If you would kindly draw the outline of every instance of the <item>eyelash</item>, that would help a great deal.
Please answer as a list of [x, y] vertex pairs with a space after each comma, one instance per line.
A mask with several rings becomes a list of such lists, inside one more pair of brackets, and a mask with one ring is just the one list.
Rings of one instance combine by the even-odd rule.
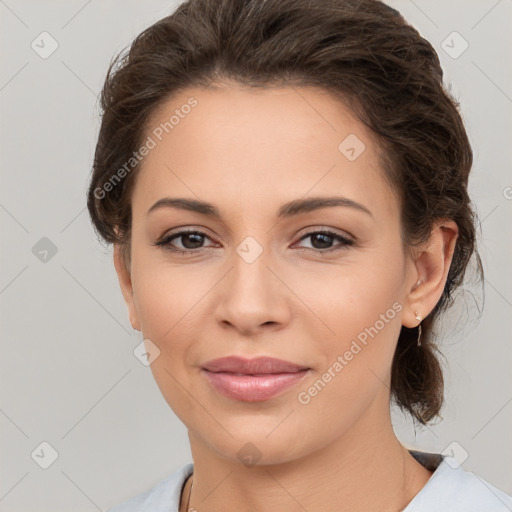
[[[184, 250], [171, 247], [171, 241], [186, 234], [195, 234], [209, 238], [210, 238], [206, 233], [196, 230], [184, 229], [170, 234], [161, 240], [153, 244], [155, 246], [162, 247], [175, 253], [186, 255], [192, 255], [192, 253], [198, 253], [199, 250], [204, 249], [208, 249], [208, 247], [205, 248], [189, 249]], [[329, 230], [321, 230], [312, 231], [302, 236], [299, 240], [299, 242], [313, 235], [320, 233], [334, 238], [342, 243], [341, 246], [325, 250], [317, 249], [303, 248], [303, 251], [309, 252], [311, 251], [317, 254], [322, 254], [334, 252], [334, 251], [346, 249], [350, 246], [354, 245], [354, 241], [347, 238], [339, 234]]]

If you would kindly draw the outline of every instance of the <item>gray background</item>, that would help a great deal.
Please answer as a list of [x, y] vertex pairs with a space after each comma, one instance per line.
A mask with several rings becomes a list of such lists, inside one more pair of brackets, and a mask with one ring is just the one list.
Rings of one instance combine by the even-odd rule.
[[[171, 1], [97, 0], [50, 1], [0, 0], [0, 68], [1, 154], [0, 222], [2, 231], [0, 286], [1, 321], [0, 414], [2, 461], [0, 465], [0, 511], [102, 511], [148, 488], [191, 459], [186, 430], [165, 402], [149, 371], [132, 353], [143, 337], [131, 328], [112, 262], [112, 252], [97, 243], [84, 203], [99, 122], [98, 98], [110, 58], [153, 22], [169, 13], [177, 3]], [[427, 451], [452, 451], [465, 467], [512, 494], [512, 385], [510, 375], [512, 356], [511, 332], [512, 294], [512, 195], [511, 152], [512, 88], [511, 53], [512, 0], [467, 1], [393, 0], [388, 3], [398, 9], [438, 50], [450, 89], [460, 101], [476, 160], [469, 186], [483, 224], [479, 242], [486, 273], [484, 310], [479, 322], [475, 300], [481, 302], [481, 292], [471, 283], [445, 324], [442, 349], [448, 360], [444, 420], [433, 427], [416, 430], [400, 412], [392, 415], [398, 436], [405, 444]], [[59, 43], [56, 51], [44, 60], [30, 45], [45, 30]], [[443, 41], [450, 43], [452, 54], [460, 50], [462, 41], [449, 35], [456, 30], [470, 46], [455, 59], [443, 49]], [[47, 441], [59, 456], [46, 470], [39, 466], [52, 454], [41, 442]]]

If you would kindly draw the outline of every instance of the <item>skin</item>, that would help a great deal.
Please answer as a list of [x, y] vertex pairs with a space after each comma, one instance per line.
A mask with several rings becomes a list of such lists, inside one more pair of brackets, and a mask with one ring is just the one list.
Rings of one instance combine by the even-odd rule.
[[[432, 473], [416, 462], [396, 437], [391, 424], [389, 384], [392, 360], [401, 326], [416, 327], [415, 310], [424, 318], [441, 298], [458, 233], [456, 223], [445, 219], [433, 228], [430, 240], [409, 258], [402, 252], [398, 204], [393, 191], [383, 177], [374, 136], [345, 106], [321, 89], [284, 87], [253, 90], [233, 83], [214, 88], [190, 88], [167, 101], [152, 120], [152, 127], [168, 119], [192, 95], [199, 103], [146, 157], [132, 195], [133, 224], [130, 263], [124, 264], [119, 246], [114, 246], [114, 262], [132, 326], [158, 347], [160, 354], [151, 365], [152, 373], [167, 403], [187, 428], [195, 467], [190, 505], [200, 511], [335, 511], [344, 503], [351, 512], [401, 511], [427, 482]], [[311, 367], [309, 376], [297, 387], [265, 402], [249, 403], [226, 398], [213, 389], [200, 371], [202, 362], [232, 354], [250, 357], [269, 355]], [[396, 301], [403, 307], [308, 404], [300, 404], [296, 396], [317, 381], [366, 327], [372, 326]], [[372, 216], [351, 207], [326, 208], [279, 220], [275, 215], [282, 203], [306, 197], [335, 195], [348, 197], [370, 209]], [[198, 213], [171, 208], [158, 209], [148, 215], [149, 208], [162, 197], [184, 197], [209, 201], [221, 210], [222, 222]], [[197, 248], [192, 256], [184, 256], [153, 244], [180, 226], [203, 231], [207, 236], [199, 240], [185, 236], [173, 240], [174, 248]], [[367, 148], [355, 161], [349, 161], [337, 148], [349, 134], [356, 134]], [[235, 250], [247, 236], [253, 237], [264, 251], [249, 265]], [[346, 247], [333, 237], [322, 246], [316, 237], [301, 237], [325, 227], [356, 242]], [[255, 445], [262, 456], [252, 467], [242, 463], [237, 454], [249, 441]], [[181, 511], [185, 507], [189, 484], [182, 496]], [[330, 248], [339, 248], [325, 256], [320, 253]]]

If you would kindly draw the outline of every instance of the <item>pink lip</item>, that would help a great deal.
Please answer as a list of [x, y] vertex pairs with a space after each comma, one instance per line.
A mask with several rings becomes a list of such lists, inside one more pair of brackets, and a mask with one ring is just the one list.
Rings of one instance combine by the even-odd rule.
[[309, 368], [286, 361], [269, 357], [261, 357], [253, 359], [247, 359], [236, 356], [230, 356], [206, 362], [203, 366], [202, 371], [216, 390], [228, 397], [244, 401], [254, 402], [266, 400], [279, 394], [299, 383], [309, 372]]
[[249, 359], [237, 356], [229, 356], [209, 361], [203, 364], [201, 368], [214, 372], [223, 372], [247, 374], [263, 374], [286, 373], [296, 372], [307, 369], [307, 366], [303, 366], [287, 361], [266, 356]]

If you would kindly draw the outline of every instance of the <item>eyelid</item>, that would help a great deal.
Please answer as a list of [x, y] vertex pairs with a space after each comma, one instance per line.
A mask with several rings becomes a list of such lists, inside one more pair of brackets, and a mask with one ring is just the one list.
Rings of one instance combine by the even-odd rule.
[[[302, 228], [296, 236], [301, 239], [304, 236], [319, 232], [324, 232], [336, 234], [349, 240], [354, 242], [358, 239], [347, 231], [334, 228], [316, 225], [310, 225]], [[198, 232], [207, 236], [212, 239], [216, 239], [208, 233], [209, 229], [202, 226], [188, 225], [183, 226], [178, 226], [167, 232], [158, 239], [163, 240], [171, 236], [183, 233], [193, 233]]]
[[[162, 236], [156, 242], [151, 245], [155, 246], [159, 246], [165, 249], [168, 244], [170, 247], [170, 242], [180, 238], [180, 236], [190, 234], [197, 234], [205, 237], [216, 243], [215, 239], [206, 232], [205, 228], [185, 227], [178, 227], [166, 233]], [[189, 250], [188, 251], [193, 252], [197, 252], [201, 249], [209, 249], [213, 247], [209, 246], [193, 250]], [[188, 252], [185, 250], [175, 249], [176, 252]], [[169, 249], [173, 250], [174, 248]]]
[[[340, 233], [335, 228], [308, 226], [303, 233], [298, 235], [298, 240], [294, 243], [292, 247], [317, 233], [323, 233], [333, 238], [340, 243], [331, 248], [326, 249], [304, 248], [299, 248], [299, 250], [324, 255], [340, 251], [356, 244], [356, 240], [354, 236]], [[187, 226], [187, 227], [179, 227], [164, 235], [155, 243], [151, 245], [162, 248], [179, 255], [193, 255], [206, 250], [210, 250], [214, 248], [213, 246], [200, 247], [195, 249], [180, 249], [171, 246], [171, 242], [187, 234], [197, 234], [211, 240], [215, 243], [218, 243], [207, 233], [201, 228]]]
[[319, 233], [317, 232], [323, 233], [334, 234], [344, 238], [352, 242], [356, 242], [356, 237], [355, 237], [346, 231], [328, 227], [322, 226], [318, 227], [318, 225], [314, 225], [303, 228], [304, 233], [303, 235], [299, 234], [299, 238], [302, 238], [303, 236], [310, 235], [313, 233]]
[[333, 229], [327, 228], [313, 228], [308, 231], [299, 237], [299, 239], [294, 243], [292, 247], [309, 238], [318, 233], [326, 235], [339, 242], [332, 247], [327, 249], [304, 248], [304, 247], [297, 249], [310, 253], [312, 252], [316, 254], [328, 256], [329, 254], [334, 253], [347, 249], [348, 247], [355, 246], [356, 243], [353, 237], [342, 234]]

